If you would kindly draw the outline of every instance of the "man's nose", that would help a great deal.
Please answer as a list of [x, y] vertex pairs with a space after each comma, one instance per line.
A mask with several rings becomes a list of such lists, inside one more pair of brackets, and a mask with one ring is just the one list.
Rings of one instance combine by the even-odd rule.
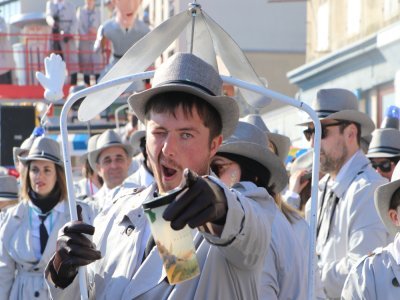
[[163, 154], [167, 157], [174, 157], [176, 153], [176, 139], [173, 137], [174, 136], [170, 134], [165, 138], [164, 143], [162, 150]]

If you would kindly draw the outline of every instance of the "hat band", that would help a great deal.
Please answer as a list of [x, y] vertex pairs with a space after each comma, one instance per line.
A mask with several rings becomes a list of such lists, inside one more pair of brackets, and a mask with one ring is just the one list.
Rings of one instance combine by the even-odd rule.
[[167, 81], [163, 82], [159, 85], [156, 86], [158, 87], [163, 85], [174, 84], [182, 84], [198, 88], [210, 95], [215, 96], [216, 96], [216, 94], [212, 92], [212, 91], [201, 85], [197, 83], [191, 81], [181, 80], [170, 80], [172, 81]]
[[47, 158], [53, 161], [58, 162], [61, 160], [58, 157], [48, 153], [40, 152], [35, 152], [28, 156], [29, 161], [35, 158]]
[[315, 112], [317, 113], [318, 117], [326, 117], [331, 114], [338, 112], [339, 111], [331, 110], [316, 110]]
[[398, 148], [391, 147], [387, 146], [382, 146], [378, 147], [371, 148], [368, 150], [368, 154], [373, 153], [382, 152], [392, 154], [398, 154], [400, 157], [400, 149]]
[[17, 193], [7, 192], [0, 192], [0, 197], [5, 198], [18, 198], [18, 194]]

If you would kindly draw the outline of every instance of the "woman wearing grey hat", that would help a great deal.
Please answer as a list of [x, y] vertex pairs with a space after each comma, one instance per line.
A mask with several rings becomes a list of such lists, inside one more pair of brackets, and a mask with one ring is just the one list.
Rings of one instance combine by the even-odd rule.
[[[0, 230], [0, 237], [2, 241], [0, 250], [0, 296], [5, 299], [50, 299], [48, 289], [43, 277], [44, 269], [55, 250], [58, 231], [62, 226], [70, 220], [68, 205], [66, 201], [67, 193], [63, 164], [61, 158], [58, 142], [46, 137], [40, 137], [35, 139], [27, 156], [20, 158], [25, 167], [21, 180], [21, 195], [22, 201], [16, 206], [9, 210]], [[84, 204], [80, 203], [86, 220], [91, 222], [91, 214], [89, 208]]]
[[[224, 183], [248, 197], [266, 205], [270, 214], [266, 217], [272, 222], [272, 237], [265, 261], [261, 281], [260, 299], [305, 299], [307, 290], [307, 279], [304, 275], [307, 271], [306, 259], [307, 255], [303, 246], [303, 237], [307, 239], [307, 225], [295, 211], [285, 204], [281, 202], [279, 194], [286, 185], [288, 180], [285, 169], [279, 157], [273, 153], [267, 148], [268, 138], [259, 128], [246, 122], [239, 122], [235, 132], [232, 136], [223, 142], [211, 164], [211, 168]], [[294, 228], [293, 224], [301, 221], [304, 226], [300, 238]]]
[[380, 247], [376, 249], [370, 254], [365, 256], [353, 267], [346, 280], [342, 293], [342, 299], [382, 299], [389, 300], [400, 299], [400, 164], [398, 164], [394, 170], [391, 182], [383, 185], [377, 188], [374, 199], [376, 208], [381, 219], [388, 231], [395, 237], [394, 242], [385, 247]]

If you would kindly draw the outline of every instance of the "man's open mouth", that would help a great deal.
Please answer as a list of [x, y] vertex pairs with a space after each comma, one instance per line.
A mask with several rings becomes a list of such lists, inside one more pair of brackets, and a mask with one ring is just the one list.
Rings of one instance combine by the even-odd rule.
[[174, 176], [176, 174], [177, 170], [175, 169], [169, 168], [165, 166], [162, 166], [162, 170], [164, 177], [168, 178]]

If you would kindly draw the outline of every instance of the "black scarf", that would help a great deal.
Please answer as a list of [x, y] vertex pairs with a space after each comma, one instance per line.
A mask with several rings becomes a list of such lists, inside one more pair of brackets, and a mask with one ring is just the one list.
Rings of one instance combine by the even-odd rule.
[[44, 197], [40, 197], [37, 193], [30, 189], [28, 193], [31, 200], [33, 204], [40, 208], [43, 214], [46, 214], [54, 208], [60, 200], [61, 195], [61, 191], [58, 185], [56, 184], [53, 189], [48, 196]]

